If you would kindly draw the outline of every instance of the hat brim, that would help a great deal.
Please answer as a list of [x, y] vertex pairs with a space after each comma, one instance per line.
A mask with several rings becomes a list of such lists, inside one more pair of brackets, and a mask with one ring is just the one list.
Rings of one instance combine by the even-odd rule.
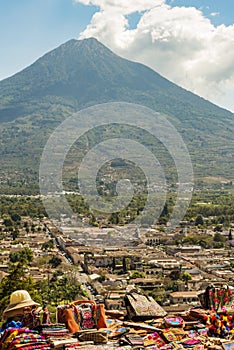
[[36, 302], [35, 302], [32, 300], [27, 300], [29, 301], [25, 301], [15, 304], [10, 304], [3, 312], [4, 317], [6, 315], [12, 311], [19, 309], [23, 309], [25, 307], [32, 306], [34, 305], [39, 306], [40, 304]]

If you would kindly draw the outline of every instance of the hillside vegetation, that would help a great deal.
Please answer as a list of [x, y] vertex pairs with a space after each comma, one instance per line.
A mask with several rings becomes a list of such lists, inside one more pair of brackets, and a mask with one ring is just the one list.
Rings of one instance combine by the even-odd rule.
[[[82, 40], [71, 40], [43, 56], [30, 66], [19, 73], [0, 82], [0, 119], [1, 165], [0, 176], [2, 193], [36, 193], [38, 189], [38, 171], [42, 150], [50, 134], [62, 121], [73, 113], [88, 106], [113, 101], [122, 101], [140, 104], [166, 115], [182, 136], [189, 150], [193, 163], [196, 179], [200, 181], [210, 176], [223, 178], [229, 180], [233, 180], [233, 160], [234, 146], [233, 135], [234, 129], [233, 114], [181, 88], [167, 80], [151, 69], [139, 63], [131, 62], [116, 55], [94, 38]], [[101, 140], [105, 139], [107, 134], [121, 136], [129, 136], [129, 129], [118, 130], [111, 128], [105, 131], [105, 135], [99, 130], [84, 136], [74, 148], [67, 162], [68, 173], [65, 175], [66, 183], [74, 190], [72, 178], [76, 175], [77, 164], [88, 149]], [[166, 171], [171, 171], [170, 159], [161, 146], [147, 135], [142, 135], [142, 142], [156, 152]], [[131, 137], [137, 139], [137, 131], [131, 130]], [[173, 174], [167, 177], [173, 179]]]

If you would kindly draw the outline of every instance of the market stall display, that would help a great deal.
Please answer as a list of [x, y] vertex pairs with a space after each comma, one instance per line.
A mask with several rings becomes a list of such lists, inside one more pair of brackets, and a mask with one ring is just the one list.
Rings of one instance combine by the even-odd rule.
[[[6, 311], [16, 311], [5, 322], [1, 333], [0, 350], [20, 349], [25, 350], [46, 349], [113, 350], [127, 350], [131, 349], [140, 350], [170, 350], [174, 349], [181, 350], [186, 349], [203, 350], [207, 349], [214, 350], [226, 350], [234, 348], [234, 313], [229, 312], [233, 309], [223, 308], [226, 304], [231, 302], [232, 295], [226, 287], [224, 295], [219, 294], [222, 301], [222, 307], [215, 310], [211, 302], [208, 308], [199, 307], [175, 314], [166, 314], [161, 307], [149, 311], [152, 316], [144, 314], [142, 318], [138, 315], [137, 320], [132, 316], [132, 309], [129, 314], [127, 307], [125, 315], [121, 312], [106, 312], [102, 305], [103, 327], [97, 327], [97, 318], [101, 316], [97, 314], [98, 306], [92, 302], [77, 301], [64, 308], [58, 307], [59, 323], [32, 324], [30, 319], [30, 327], [23, 326], [22, 320], [33, 314], [36, 305], [27, 293], [20, 291], [16, 291], [11, 298], [10, 303], [3, 315], [7, 315]], [[71, 318], [79, 325], [76, 330], [70, 329], [63, 310], [72, 310]], [[85, 319], [90, 320], [90, 316], [93, 321], [91, 326], [91, 322], [85, 323]], [[80, 305], [85, 306], [81, 309], [73, 310]], [[86, 307], [95, 305], [93, 309]], [[143, 299], [140, 295], [141, 305]], [[21, 320], [19, 316], [21, 312]]]

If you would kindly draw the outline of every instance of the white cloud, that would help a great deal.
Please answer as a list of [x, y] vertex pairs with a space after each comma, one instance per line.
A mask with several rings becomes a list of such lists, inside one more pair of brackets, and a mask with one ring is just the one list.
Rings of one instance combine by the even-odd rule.
[[102, 11], [107, 11], [120, 12], [124, 15], [130, 14], [139, 11], [143, 11], [151, 9], [156, 6], [160, 6], [160, 5], [164, 4], [165, 0], [143, 0], [145, 1], [139, 0], [75, 0], [76, 2], [81, 3], [85, 5], [94, 5], [100, 7], [101, 12]]
[[[164, 76], [178, 84], [218, 104], [225, 100], [225, 91], [234, 91], [234, 25], [229, 26], [221, 25], [216, 27], [203, 15], [202, 11], [191, 7], [172, 7], [162, 0], [75, 0], [86, 5], [95, 5], [100, 8], [99, 12], [95, 13], [90, 23], [79, 38], [95, 37], [121, 56], [146, 64]], [[142, 13], [136, 29], [129, 28], [127, 16], [136, 12]], [[234, 105], [229, 105], [225, 102], [228, 107], [234, 110]]]
[[209, 14], [211, 15], [210, 16], [214, 17], [220, 15], [220, 13], [218, 12], [213, 12]]

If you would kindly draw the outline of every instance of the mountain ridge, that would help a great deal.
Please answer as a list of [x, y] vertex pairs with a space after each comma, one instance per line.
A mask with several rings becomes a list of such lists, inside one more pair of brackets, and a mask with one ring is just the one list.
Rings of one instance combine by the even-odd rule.
[[[233, 153], [232, 137], [234, 129], [232, 113], [174, 84], [147, 66], [120, 57], [107, 48], [95, 38], [81, 40], [72, 39], [42, 56], [28, 67], [12, 76], [0, 81], [0, 117], [1, 141], [3, 152], [1, 157], [2, 169], [0, 175], [4, 177], [4, 171], [18, 171], [25, 177], [28, 170], [37, 173], [38, 164], [43, 147], [52, 130], [68, 116], [79, 110], [92, 105], [108, 102], [120, 101], [141, 104], [166, 115], [183, 137], [190, 152], [197, 172], [197, 176], [216, 175], [225, 175], [230, 177], [234, 167], [230, 160]], [[225, 158], [229, 160], [229, 165], [223, 166]]]
[[[82, 63], [79, 57], [90, 55], [88, 58], [90, 64], [91, 58], [113, 59], [114, 58], [130, 65], [138, 65], [138, 70], [146, 75], [147, 80], [142, 77], [140, 83], [138, 79], [134, 80], [134, 74], [132, 77], [131, 86], [140, 91], [151, 88], [151, 84], [157, 84], [160, 89], [168, 89], [168, 85], [173, 92], [173, 88], [180, 89], [181, 92], [190, 94], [187, 96], [192, 96], [208, 103], [215, 108], [222, 109], [220, 110], [233, 114], [224, 108], [220, 107], [209, 101], [179, 86], [165, 78], [152, 69], [140, 63], [130, 61], [117, 55], [107, 48], [96, 39], [94, 38], [80, 40], [72, 39], [64, 43], [57, 48], [50, 51], [42, 56], [29, 66], [10, 77], [0, 81], [0, 96], [4, 94], [4, 84], [6, 90], [8, 83], [14, 83], [17, 87], [24, 82], [24, 76], [28, 74], [26, 77], [28, 85], [25, 91], [30, 93], [28, 94], [29, 98], [43, 81], [42, 76], [44, 72], [46, 80], [52, 79], [50, 86], [57, 82], [61, 82], [62, 78], [71, 79], [76, 71], [77, 65]], [[74, 53], [77, 59], [72, 67], [72, 60], [69, 60], [66, 65], [59, 70], [60, 75], [61, 73], [69, 72], [71, 76], [58, 75], [56, 81], [54, 71], [50, 72], [50, 69], [58, 66], [58, 59], [65, 57], [68, 50], [69, 50], [69, 54]], [[87, 60], [85, 63], [86, 68], [85, 77], [87, 79], [87, 74], [93, 73], [87, 70]], [[118, 80], [122, 79], [121, 84], [124, 80], [125, 72], [124, 70]], [[104, 78], [104, 79], [108, 79], [108, 70]], [[36, 87], [34, 82], [35, 78], [38, 79]], [[38, 65], [40, 65], [40, 74], [38, 74]], [[45, 94], [51, 91], [44, 90]], [[114, 81], [114, 83], [119, 83], [119, 81]], [[79, 55], [77, 55], [77, 50], [79, 51]], [[51, 61], [53, 58], [55, 62]]]

